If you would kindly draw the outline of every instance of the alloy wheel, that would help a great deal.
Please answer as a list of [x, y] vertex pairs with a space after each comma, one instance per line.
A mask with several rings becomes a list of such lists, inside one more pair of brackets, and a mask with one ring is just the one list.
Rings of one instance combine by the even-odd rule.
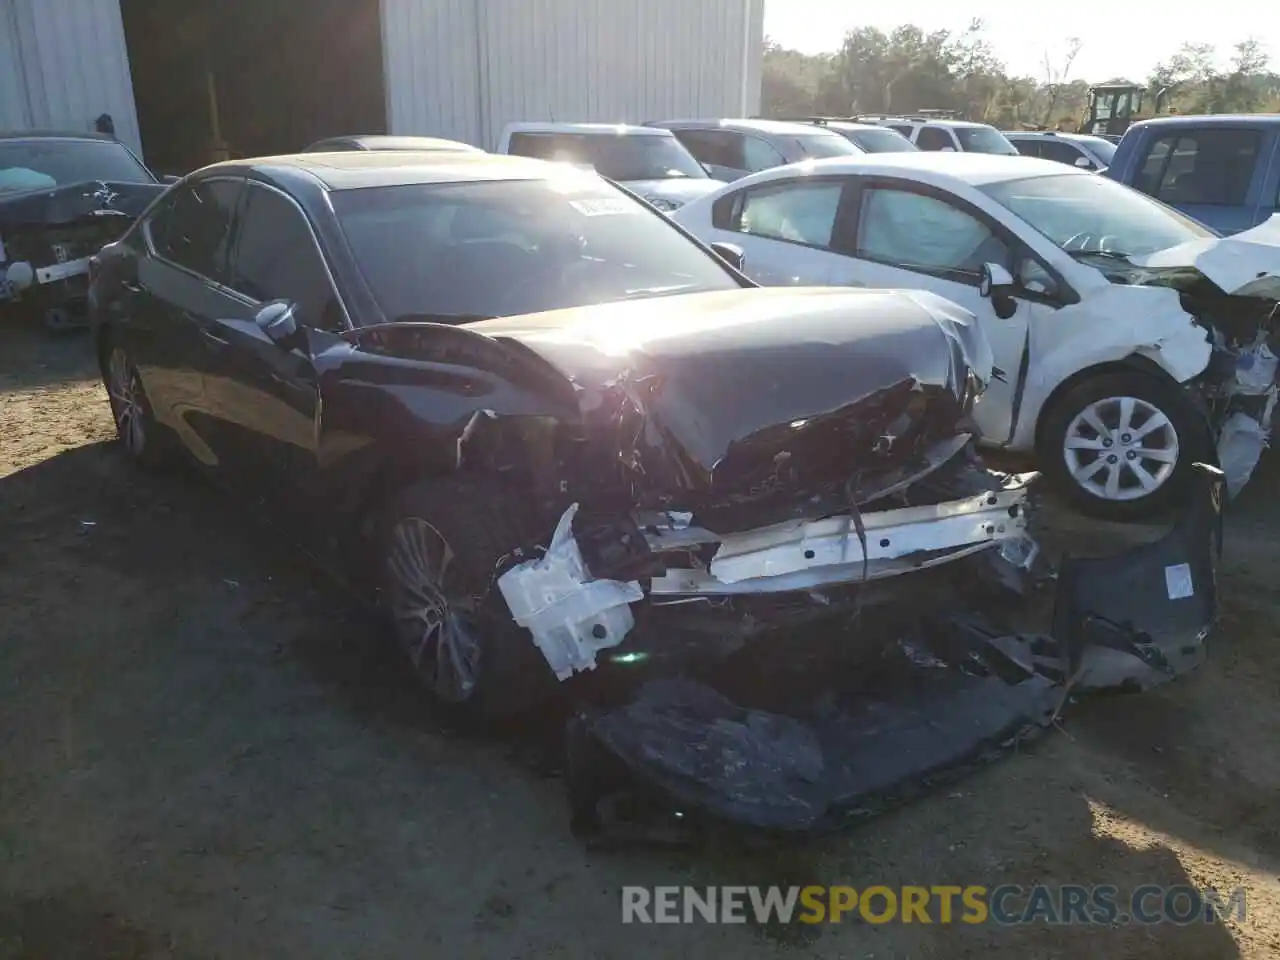
[[453, 590], [458, 570], [454, 552], [437, 528], [422, 518], [408, 517], [399, 521], [391, 531], [386, 559], [389, 610], [397, 635], [405, 646], [416, 669], [425, 677], [437, 697], [451, 704], [467, 700], [475, 689], [480, 667], [480, 647], [475, 634], [474, 602]]
[[1179, 437], [1170, 418], [1150, 402], [1136, 397], [1121, 396], [1099, 399], [1089, 404], [1069, 422], [1063, 443], [1063, 454], [1070, 477], [1086, 492], [1107, 501], [1131, 501], [1150, 496], [1166, 484], [1177, 469], [1180, 451]]
[[124, 350], [118, 347], [111, 352], [108, 370], [108, 392], [119, 438], [131, 456], [138, 458], [143, 454], [147, 440], [142, 386], [136, 370], [130, 362]]

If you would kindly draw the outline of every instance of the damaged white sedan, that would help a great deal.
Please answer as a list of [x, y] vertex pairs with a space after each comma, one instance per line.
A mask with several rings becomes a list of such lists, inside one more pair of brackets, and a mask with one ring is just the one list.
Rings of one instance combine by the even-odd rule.
[[1158, 513], [1185, 496], [1194, 462], [1221, 460], [1233, 495], [1244, 485], [1269, 437], [1277, 365], [1270, 343], [1280, 281], [1280, 227], [1270, 223], [1227, 240], [1153, 199], [1107, 179], [1051, 162], [1030, 158], [918, 153], [853, 157], [802, 164], [757, 174], [683, 208], [674, 218], [706, 242], [733, 242], [743, 247], [747, 274], [762, 284], [821, 284], [924, 289], [947, 298], [975, 315], [992, 345], [998, 373], [973, 414], [985, 445], [1035, 453], [1046, 476], [1081, 510], [1112, 519], [1133, 519]]

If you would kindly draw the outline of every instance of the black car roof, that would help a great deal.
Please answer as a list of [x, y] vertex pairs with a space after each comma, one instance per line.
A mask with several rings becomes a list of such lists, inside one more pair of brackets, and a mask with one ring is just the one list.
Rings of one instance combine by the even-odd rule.
[[228, 161], [204, 168], [198, 173], [201, 177], [227, 173], [250, 176], [287, 188], [319, 185], [328, 190], [343, 190], [390, 185], [511, 180], [534, 180], [547, 178], [562, 166], [534, 159], [478, 152], [444, 151], [418, 152], [360, 151], [356, 152], [299, 154]]
[[119, 142], [114, 136], [92, 132], [83, 132], [48, 130], [36, 130], [0, 131], [0, 140], [21, 139], [51, 139]]

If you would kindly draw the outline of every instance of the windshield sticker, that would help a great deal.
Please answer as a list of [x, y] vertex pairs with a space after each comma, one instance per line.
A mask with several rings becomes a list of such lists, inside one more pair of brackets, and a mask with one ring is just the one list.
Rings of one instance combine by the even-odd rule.
[[639, 213], [641, 208], [637, 205], [622, 198], [609, 197], [605, 198], [582, 199], [569, 201], [572, 206], [585, 216], [621, 215]]

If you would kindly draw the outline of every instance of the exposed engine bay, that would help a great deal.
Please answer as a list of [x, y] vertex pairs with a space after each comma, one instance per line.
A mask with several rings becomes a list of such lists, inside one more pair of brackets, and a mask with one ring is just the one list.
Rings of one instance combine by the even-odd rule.
[[88, 290], [90, 258], [105, 245], [119, 238], [164, 188], [162, 184], [87, 182], [0, 196], [0, 304], [7, 300], [34, 306], [49, 329], [62, 329], [86, 325], [85, 302]]
[[1235, 497], [1247, 483], [1270, 440], [1272, 421], [1280, 386], [1277, 380], [1278, 320], [1280, 316], [1280, 215], [1252, 229], [1229, 237], [1199, 240], [1132, 260], [1132, 266], [1117, 262], [1099, 266], [1114, 282], [1171, 287], [1179, 292], [1184, 311], [1207, 330], [1213, 350], [1208, 367], [1189, 385], [1203, 403], [1216, 441], [1218, 462], [1225, 473], [1228, 497]]
[[583, 700], [569, 730], [569, 777], [575, 826], [590, 834], [637, 828], [636, 817], [667, 830], [673, 816], [783, 830], [809, 830], [838, 825], [1023, 742], [1049, 726], [1074, 690], [1144, 688], [1195, 667], [1216, 614], [1214, 556], [1220, 547], [1221, 471], [1204, 465], [1192, 507], [1167, 537], [1111, 558], [1063, 560], [1055, 573], [1033, 535], [1035, 475], [991, 471], [977, 457], [970, 409], [993, 371], [989, 348], [969, 316], [939, 297], [898, 291], [818, 291], [803, 296], [777, 289], [698, 295], [699, 310], [627, 324], [625, 314], [654, 304], [620, 304], [619, 314], [574, 327], [552, 314], [432, 329], [430, 324], [389, 325], [366, 336], [369, 349], [511, 367], [504, 375], [554, 394], [566, 413], [525, 415], [479, 406], [457, 434], [457, 472], [500, 477], [533, 497], [537, 535], [494, 571], [492, 587], [570, 697], [596, 672], [630, 672], [623, 697]]

